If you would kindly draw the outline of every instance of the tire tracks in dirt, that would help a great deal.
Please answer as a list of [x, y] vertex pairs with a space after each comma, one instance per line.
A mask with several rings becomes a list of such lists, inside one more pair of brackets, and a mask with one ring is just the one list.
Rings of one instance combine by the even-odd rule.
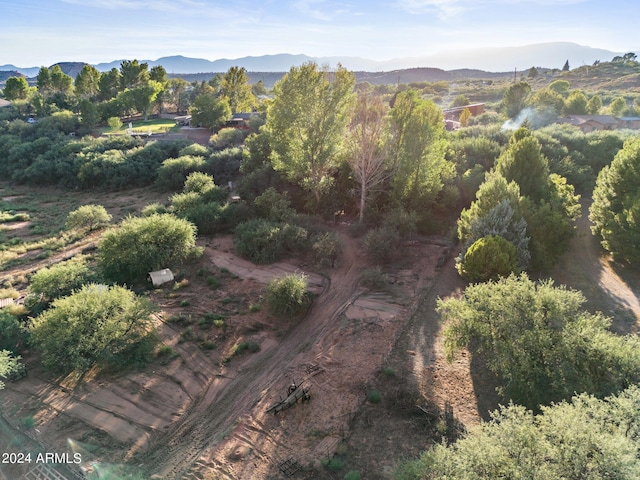
[[319, 342], [330, 328], [332, 324], [358, 294], [358, 279], [365, 262], [356, 250], [353, 240], [345, 238], [343, 251], [338, 268], [334, 271], [324, 292], [318, 297], [305, 317], [287, 333], [281, 342], [272, 344], [242, 362], [234, 360], [229, 367], [224, 367], [218, 375], [210, 381], [202, 393], [195, 399], [182, 417], [166, 432], [152, 439], [148, 451], [133, 459], [138, 463], [143, 463], [147, 469], [152, 470], [161, 478], [173, 479], [184, 478], [206, 449], [223, 440], [241, 416], [251, 412], [257, 404], [264, 400], [269, 389], [293, 363], [296, 357], [307, 345]]

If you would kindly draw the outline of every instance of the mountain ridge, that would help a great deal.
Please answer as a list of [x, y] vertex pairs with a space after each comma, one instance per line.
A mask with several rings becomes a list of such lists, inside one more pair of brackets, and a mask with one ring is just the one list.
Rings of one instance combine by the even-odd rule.
[[[303, 54], [293, 54], [287, 53], [226, 59], [209, 60], [178, 55], [163, 57], [153, 60], [138, 60], [151, 66], [161, 65], [171, 74], [189, 74], [226, 72], [231, 66], [240, 66], [254, 72], [286, 72], [293, 66], [298, 66], [306, 62], [313, 62], [334, 67], [340, 64], [352, 71], [371, 72], [384, 72], [417, 68], [438, 68], [444, 70], [458, 70], [462, 69], [479, 70], [489, 73], [502, 73], [516, 69], [522, 71], [531, 67], [561, 69], [567, 59], [572, 67], [590, 64], [597, 60], [606, 61], [623, 53], [584, 46], [569, 42], [549, 42], [522, 46], [491, 48], [480, 48], [440, 53], [423, 57], [397, 58], [382, 61], [350, 56], [336, 56], [314, 57]], [[0, 66], [0, 71], [16, 71], [31, 78], [36, 76], [40, 67], [23, 68], [9, 64]], [[101, 72], [119, 67], [124, 58], [108, 62], [93, 64]], [[76, 64], [85, 62], [57, 62], [61, 63]]]

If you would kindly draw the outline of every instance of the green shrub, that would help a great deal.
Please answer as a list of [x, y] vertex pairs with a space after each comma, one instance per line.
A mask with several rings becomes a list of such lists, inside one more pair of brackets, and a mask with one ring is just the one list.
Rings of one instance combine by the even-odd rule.
[[222, 128], [214, 135], [210, 137], [209, 143], [211, 147], [217, 150], [222, 150], [230, 147], [239, 146], [243, 143], [245, 134], [242, 130], [235, 128]]
[[481, 282], [489, 280], [494, 280], [501, 276], [507, 276], [517, 270], [517, 251], [515, 245], [500, 236], [489, 235], [479, 239], [470, 246], [466, 253], [462, 262], [457, 264], [456, 266], [461, 276], [467, 280], [475, 282]]
[[212, 275], [208, 276], [206, 280], [207, 284], [211, 289], [215, 289], [219, 288], [220, 284], [220, 280], [216, 277]]
[[374, 290], [382, 290], [386, 289], [389, 285], [386, 275], [382, 270], [380, 266], [376, 266], [371, 268], [365, 269], [362, 273], [360, 279], [361, 284], [367, 288]]
[[140, 218], [129, 217], [122, 221], [118, 227], [107, 231], [100, 240], [98, 247], [98, 256], [101, 269], [105, 277], [116, 282], [131, 283], [144, 279], [149, 272], [174, 266], [195, 253], [196, 249], [195, 243], [196, 229], [194, 225], [186, 220], [167, 214]]
[[364, 240], [365, 251], [376, 263], [386, 263], [390, 262], [396, 257], [400, 239], [399, 233], [390, 227], [382, 227], [370, 231], [365, 235]]
[[98, 228], [108, 225], [112, 218], [112, 217], [102, 205], [84, 205], [68, 214], [66, 223], [68, 229], [78, 229], [87, 230], [90, 232]]
[[168, 190], [178, 190], [182, 188], [187, 177], [192, 172], [205, 170], [206, 162], [201, 156], [184, 155], [177, 158], [171, 158], [164, 161], [158, 170], [157, 183], [159, 187]]
[[351, 470], [353, 471], [349, 471], [343, 478], [343, 480], [360, 480], [361, 478], [360, 472], [356, 470]]
[[367, 400], [371, 403], [378, 404], [381, 400], [381, 394], [378, 390], [373, 390], [368, 392], [367, 396]]
[[304, 274], [290, 274], [281, 278], [273, 280], [268, 284], [266, 300], [271, 311], [275, 314], [294, 315], [302, 310], [306, 302], [307, 279]]
[[104, 285], [89, 284], [70, 296], [54, 300], [52, 307], [34, 319], [31, 328], [32, 342], [42, 355], [42, 362], [45, 367], [65, 372], [76, 369], [84, 372], [95, 365], [105, 368], [118, 368], [145, 361], [150, 358], [155, 340], [150, 334], [152, 305], [145, 299], [136, 297], [134, 293], [120, 286], [108, 287]]
[[336, 471], [340, 470], [344, 467], [344, 463], [345, 463], [343, 459], [337, 456], [333, 456], [330, 460], [324, 460], [322, 463], [324, 467], [328, 470], [332, 471]]
[[317, 263], [322, 266], [334, 266], [342, 247], [342, 243], [338, 235], [333, 232], [328, 232], [316, 236], [313, 241], [312, 248]]
[[28, 331], [16, 316], [12, 315], [4, 309], [0, 311], [0, 350], [6, 350], [16, 352], [25, 346], [28, 340]]
[[288, 253], [305, 250], [307, 243], [308, 233], [304, 228], [287, 224], [273, 223], [263, 219], [255, 219], [239, 224], [234, 231], [234, 249], [240, 255], [256, 263], [271, 263], [281, 259]]
[[152, 203], [145, 206], [141, 211], [142, 216], [146, 217], [151, 216], [155, 214], [163, 214], [168, 213], [167, 207], [161, 204], [156, 202], [157, 203]]
[[70, 295], [73, 291], [81, 288], [82, 286], [95, 280], [95, 274], [93, 270], [87, 263], [86, 255], [78, 255], [71, 259], [39, 270], [30, 279], [30, 291], [50, 301], [59, 297]]

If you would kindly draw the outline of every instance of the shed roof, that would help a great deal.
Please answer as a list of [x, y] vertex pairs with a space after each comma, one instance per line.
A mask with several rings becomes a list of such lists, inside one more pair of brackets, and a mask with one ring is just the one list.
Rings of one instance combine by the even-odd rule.
[[159, 286], [165, 283], [170, 282], [174, 280], [174, 276], [170, 269], [163, 269], [158, 271], [153, 272], [149, 272], [149, 276], [154, 286]]

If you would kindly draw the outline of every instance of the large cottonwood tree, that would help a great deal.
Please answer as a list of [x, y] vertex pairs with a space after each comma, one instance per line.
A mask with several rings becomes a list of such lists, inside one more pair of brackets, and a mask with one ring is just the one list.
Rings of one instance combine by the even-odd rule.
[[355, 79], [354, 74], [340, 66], [333, 72], [314, 63], [308, 63], [293, 68], [273, 87], [274, 98], [269, 108], [266, 127], [269, 132], [272, 151], [272, 162], [275, 169], [284, 173], [290, 180], [298, 183], [313, 194], [316, 204], [320, 203], [321, 194], [332, 184], [332, 172], [336, 166], [349, 119], [350, 107], [354, 98], [353, 90]]

